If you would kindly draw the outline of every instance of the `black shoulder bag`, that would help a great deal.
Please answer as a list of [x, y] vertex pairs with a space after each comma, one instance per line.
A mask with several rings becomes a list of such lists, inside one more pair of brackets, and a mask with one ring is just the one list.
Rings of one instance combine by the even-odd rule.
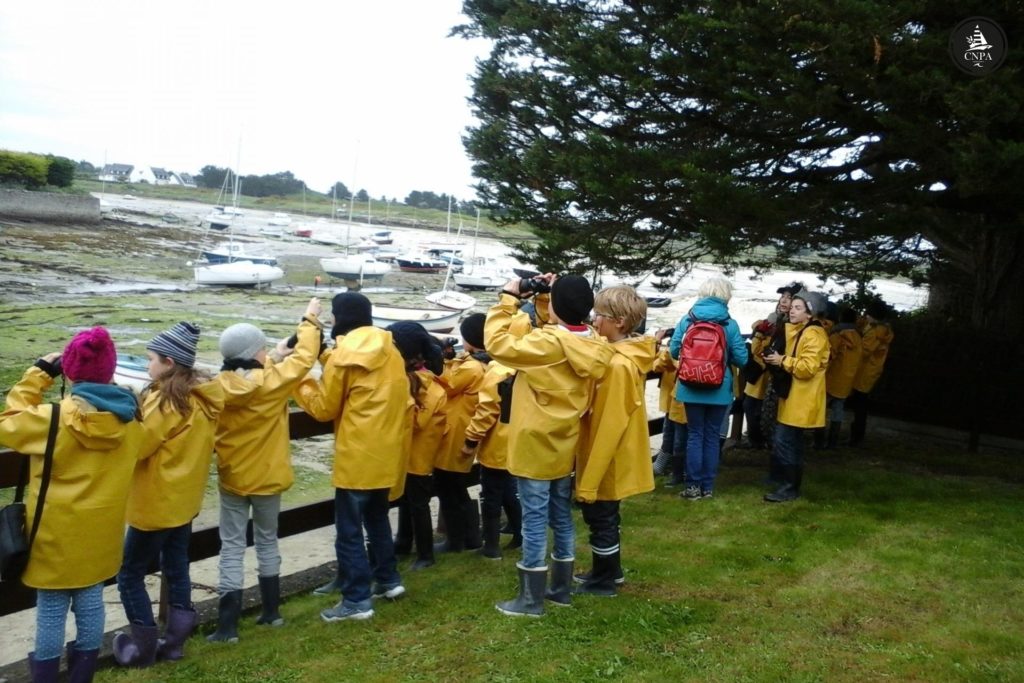
[[[773, 388], [777, 396], [781, 398], [788, 398], [792, 386], [793, 378], [792, 374], [780, 366], [768, 366], [771, 376], [771, 380]], [[811, 326], [822, 326], [815, 320], [811, 320], [799, 331], [796, 337], [792, 356], [796, 357], [800, 340], [804, 331]], [[785, 356], [785, 347], [779, 352]]]
[[46, 495], [52, 471], [53, 453], [60, 417], [60, 403], [54, 403], [44, 456], [44, 467], [38, 500], [36, 505], [31, 535], [26, 538], [26, 507], [23, 501], [25, 488], [27, 483], [29, 466], [28, 457], [24, 459], [21, 468], [14, 501], [0, 510], [0, 576], [5, 582], [19, 578], [27, 565], [29, 553], [40, 524]]

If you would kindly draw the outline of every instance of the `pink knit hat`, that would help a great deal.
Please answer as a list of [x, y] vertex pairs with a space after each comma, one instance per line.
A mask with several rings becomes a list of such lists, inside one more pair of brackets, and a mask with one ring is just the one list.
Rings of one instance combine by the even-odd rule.
[[107, 384], [111, 382], [116, 366], [116, 351], [114, 343], [106, 329], [101, 326], [77, 333], [64, 349], [61, 360], [64, 375], [73, 382], [83, 381]]

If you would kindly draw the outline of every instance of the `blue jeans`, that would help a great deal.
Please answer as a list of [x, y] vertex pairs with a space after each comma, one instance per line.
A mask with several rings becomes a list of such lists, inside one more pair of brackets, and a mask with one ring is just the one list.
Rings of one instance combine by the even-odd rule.
[[686, 473], [688, 486], [698, 486], [703, 492], [713, 491], [715, 479], [718, 471], [720, 451], [720, 428], [730, 405], [718, 405], [695, 403], [685, 403], [688, 422], [688, 434], [686, 456]]
[[[388, 589], [400, 584], [401, 580], [398, 572], [389, 517], [388, 489], [356, 490], [337, 488], [335, 495], [336, 553], [342, 584], [343, 606], [362, 610], [371, 607], [371, 579]], [[367, 541], [373, 554], [373, 567], [367, 552]], [[363, 533], [364, 527], [366, 531], [365, 541]]]
[[804, 429], [778, 423], [775, 428], [774, 449], [774, 454], [781, 466], [792, 465], [799, 466], [803, 464]]
[[554, 537], [552, 558], [562, 560], [574, 559], [575, 531], [571, 508], [571, 477], [567, 476], [556, 480], [537, 480], [518, 477], [518, 489], [522, 512], [522, 531], [523, 539], [521, 564], [525, 569], [546, 567], [547, 529], [550, 524]]
[[40, 661], [59, 658], [64, 651], [66, 617], [70, 605], [75, 615], [76, 628], [75, 649], [81, 651], [94, 650], [100, 647], [104, 633], [105, 611], [102, 594], [103, 584], [101, 582], [85, 588], [55, 590], [37, 589], [37, 606], [35, 649], [35, 659]]
[[122, 565], [117, 575], [117, 584], [128, 623], [155, 626], [150, 597], [146, 590], [144, 580], [152, 565], [159, 558], [160, 568], [169, 588], [169, 601], [171, 605], [184, 609], [191, 608], [191, 588], [188, 551], [191, 532], [191, 522], [174, 528], [152, 531], [145, 531], [129, 526], [125, 540]]
[[832, 422], [842, 422], [844, 418], [844, 409], [845, 399], [839, 398], [830, 395], [826, 395], [827, 421]]

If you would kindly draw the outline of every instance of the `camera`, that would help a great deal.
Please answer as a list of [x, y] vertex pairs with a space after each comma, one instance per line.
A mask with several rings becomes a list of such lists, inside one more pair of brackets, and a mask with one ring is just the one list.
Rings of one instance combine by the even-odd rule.
[[551, 287], [547, 281], [538, 277], [522, 278], [519, 282], [519, 292], [521, 296], [526, 296], [530, 294], [541, 294], [550, 293]]

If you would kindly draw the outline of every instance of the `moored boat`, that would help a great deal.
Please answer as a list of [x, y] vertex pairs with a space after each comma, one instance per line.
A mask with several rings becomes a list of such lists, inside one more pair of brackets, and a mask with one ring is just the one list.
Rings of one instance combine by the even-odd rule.
[[427, 331], [446, 333], [453, 330], [462, 314], [462, 310], [430, 309], [421, 309], [385, 306], [375, 305], [372, 310], [373, 324], [378, 327], [384, 328], [396, 322], [405, 321], [419, 322]]
[[395, 261], [399, 266], [400, 270], [404, 272], [421, 273], [438, 273], [448, 268], [449, 264], [447, 261], [436, 259], [426, 255], [418, 254], [405, 254], [396, 257]]
[[425, 299], [431, 303], [449, 309], [461, 311], [469, 309], [477, 304], [476, 299], [466, 294], [449, 290], [444, 290], [426, 295]]
[[234, 261], [194, 267], [195, 282], [200, 285], [209, 285], [243, 287], [256, 287], [267, 286], [284, 277], [284, 271], [276, 266], [248, 261]]
[[277, 265], [277, 258], [272, 256], [261, 254], [253, 254], [247, 253], [243, 244], [231, 242], [231, 243], [222, 244], [214, 249], [203, 250], [201, 254], [204, 259], [211, 264], [227, 263], [237, 261], [249, 261], [253, 263], [262, 264], [273, 266]]
[[320, 259], [321, 267], [328, 276], [345, 280], [381, 280], [385, 274], [389, 272], [391, 268], [389, 264], [379, 261], [369, 254], [353, 254], [345, 256], [340, 256]]

